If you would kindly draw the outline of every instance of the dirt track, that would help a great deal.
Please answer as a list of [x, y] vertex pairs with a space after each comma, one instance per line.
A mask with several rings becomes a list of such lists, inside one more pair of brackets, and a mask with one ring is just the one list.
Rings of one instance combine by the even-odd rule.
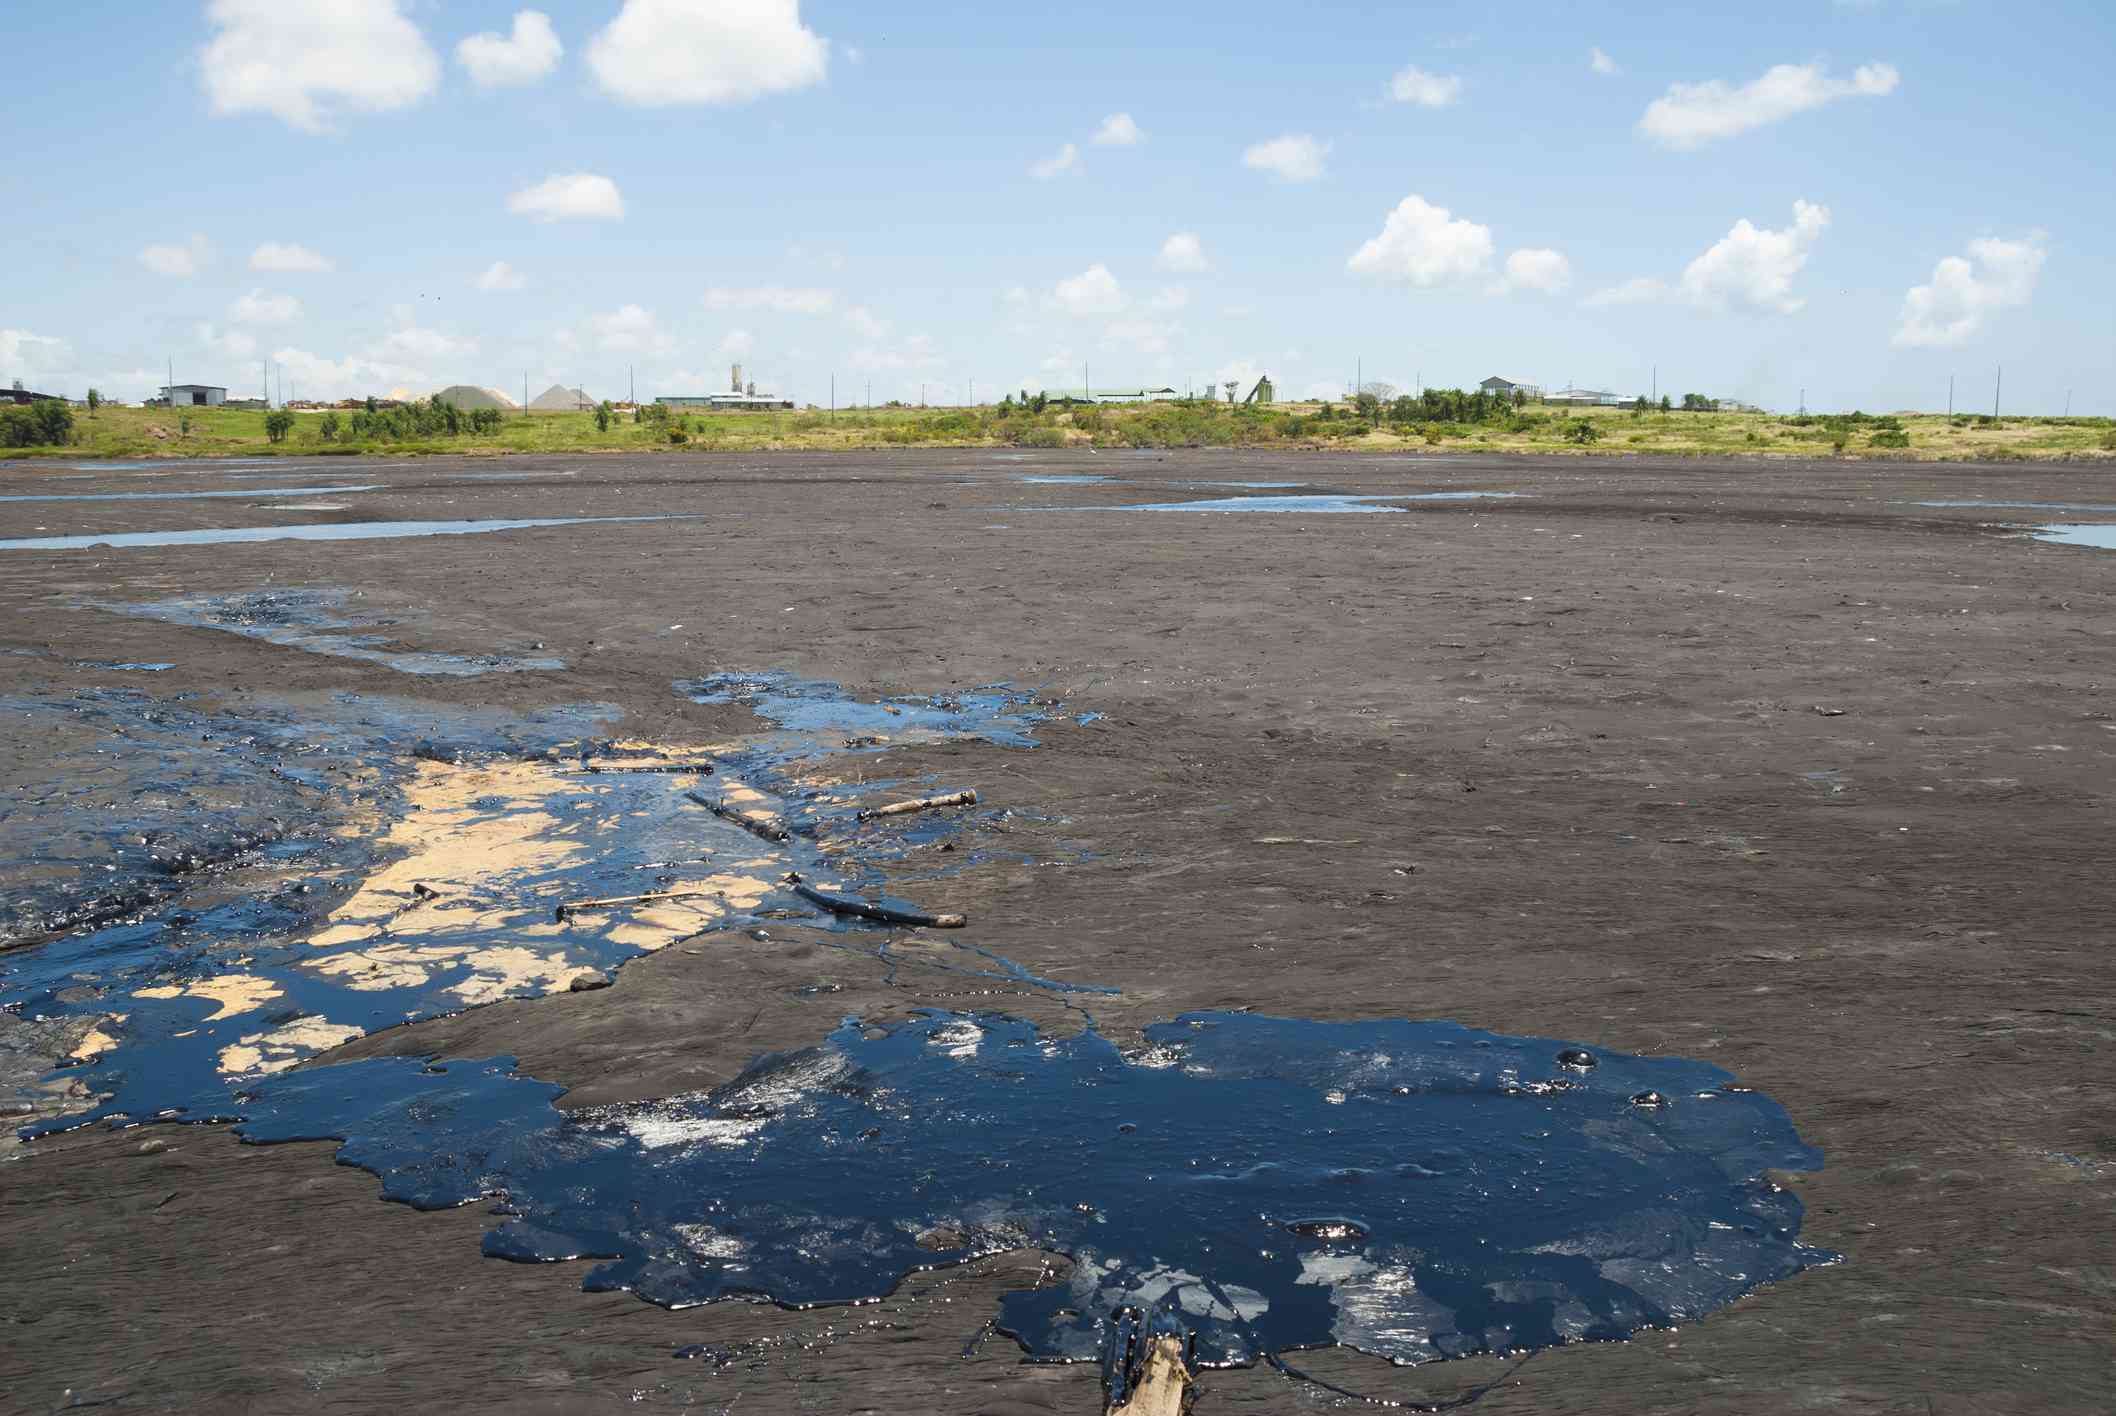
[[[2108, 821], [2116, 760], [2116, 556], [2001, 536], [1988, 523], [2038, 514], [1916, 508], [1918, 498], [2116, 502], [2105, 468], [1286, 456], [913, 454], [849, 457], [453, 460], [138, 474], [24, 470], [4, 490], [58, 494], [385, 482], [334, 513], [257, 510], [244, 500], [0, 504], [0, 536], [408, 518], [697, 515], [697, 520], [536, 529], [457, 538], [1, 553], [0, 692], [62, 691], [102, 683], [221, 700], [340, 689], [481, 705], [620, 704], [627, 734], [683, 744], [744, 727], [743, 709], [691, 706], [669, 684], [714, 669], [786, 668], [872, 694], [1011, 682], [1108, 716], [1046, 729], [1030, 754], [971, 744], [918, 751], [1025, 818], [1006, 845], [1065, 866], [991, 863], [951, 883], [988, 943], [1039, 974], [1122, 986], [1096, 1014], [1113, 1034], [1204, 1006], [1326, 1018], [1413, 1016], [1713, 1061], [1780, 1101], [1830, 1165], [1802, 1182], [1809, 1239], [1848, 1256], [1685, 1330], [1538, 1356], [1477, 1408], [1486, 1412], [2100, 1412], [2116, 1384], [2116, 1115], [2109, 1058], [2116, 1041], [2116, 890]], [[219, 1410], [1092, 1412], [1094, 1370], [1025, 1366], [1000, 1338], [960, 1356], [1001, 1290], [1035, 1274], [1035, 1254], [920, 1278], [880, 1306], [799, 1313], [736, 1305], [668, 1314], [623, 1295], [581, 1295], [578, 1266], [520, 1267], [479, 1258], [480, 1209], [414, 1215], [316, 1145], [244, 1148], [218, 1128], [162, 1129], [49, 1141], [0, 1171], [0, 1407]], [[794, 933], [696, 942], [631, 964], [610, 991], [505, 1004], [363, 1040], [344, 1053], [511, 1054], [582, 1102], [660, 1095], [724, 1080], [760, 1051], [814, 1043], [845, 1013], [991, 1005], [1070, 1027], [1048, 997], [904, 982]], [[568, 670], [439, 680], [82, 606], [274, 585], [356, 589], [423, 650], [556, 654]], [[1530, 495], [1364, 516], [1034, 511], [1237, 494], [1171, 482], [1296, 480], [1351, 494], [1486, 488]], [[1401, 1397], [1458, 1392], [1503, 1370], [1475, 1360], [1407, 1372], [1335, 1351], [1301, 1364], [1353, 1389]], [[1208, 1374], [1204, 1412], [1307, 1410], [1320, 1394], [1262, 1369]], [[669, 1357], [677, 1345], [768, 1339], [724, 1372]], [[74, 667], [76, 660], [174, 660], [151, 677]], [[1025, 485], [1036, 472], [1111, 474], [1118, 485]], [[0, 787], [37, 778], [33, 749], [7, 762]]]

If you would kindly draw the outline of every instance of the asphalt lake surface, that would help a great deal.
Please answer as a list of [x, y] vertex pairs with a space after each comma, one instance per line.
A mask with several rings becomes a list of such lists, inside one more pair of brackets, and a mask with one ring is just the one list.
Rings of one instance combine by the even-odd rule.
[[190, 627], [212, 629], [324, 655], [381, 664], [399, 672], [417, 676], [472, 677], [490, 673], [559, 671], [567, 667], [565, 659], [537, 654], [447, 654], [399, 644], [387, 616], [356, 613], [353, 594], [340, 588], [308, 589], [186, 596], [159, 602], [99, 605], [115, 613]]
[[[1154, 1025], [1127, 1056], [1093, 1027], [1095, 984], [1040, 978], [973, 940], [950, 938], [953, 973], [1049, 991], [1087, 1021], [1062, 1039], [1004, 1013], [927, 1010], [887, 1027], [849, 1019], [817, 1047], [760, 1057], [734, 1081], [705, 1092], [562, 1113], [560, 1087], [516, 1074], [511, 1058], [301, 1065], [362, 1034], [501, 1000], [575, 988], [673, 940], [797, 917], [845, 935], [844, 947], [887, 961], [904, 931], [819, 908], [786, 882], [818, 882], [829, 896], [909, 909], [879, 893], [882, 863], [965, 828], [959, 813], [873, 820], [804, 774], [829, 759], [969, 738], [1026, 750], [1059, 706], [1002, 688], [861, 702], [826, 682], [770, 671], [678, 681], [674, 691], [700, 704], [744, 704], [767, 727], [701, 754], [583, 735], [593, 704], [518, 722], [348, 698], [326, 714], [211, 715], [117, 690], [0, 706], [87, 730], [79, 752], [159, 762], [151, 791], [53, 795], [3, 823], [21, 891], [0, 976], [0, 1007], [34, 1022], [92, 1020], [74, 1062], [45, 1078], [46, 1112], [19, 1131], [29, 1140], [92, 1124], [233, 1121], [247, 1143], [341, 1139], [340, 1160], [381, 1176], [384, 1196], [427, 1210], [497, 1200], [485, 1253], [525, 1263], [596, 1259], [583, 1284], [675, 1307], [739, 1298], [798, 1308], [878, 1300], [913, 1273], [1027, 1248], [1073, 1259], [1066, 1284], [1007, 1293], [994, 1323], [1035, 1359], [1090, 1362], [1140, 1322], [1186, 1331], [1200, 1365], [1242, 1365], [1289, 1349], [1340, 1344], [1407, 1363], [1610, 1339], [1688, 1321], [1834, 1256], [1798, 1243], [1801, 1204], [1766, 1173], [1821, 1167], [1782, 1109], [1713, 1066], [1420, 1022], [1321, 1023], [1220, 1011]], [[29, 879], [51, 844], [125, 882], [83, 895], [84, 870]], [[304, 622], [337, 600], [262, 596], [273, 618]]]
[[541, 527], [693, 519], [680, 516], [615, 516], [468, 520], [411, 520], [280, 526], [132, 532], [0, 539], [0, 549], [35, 550], [147, 547], [251, 543], [275, 541], [345, 541], [437, 536], [457, 536]]

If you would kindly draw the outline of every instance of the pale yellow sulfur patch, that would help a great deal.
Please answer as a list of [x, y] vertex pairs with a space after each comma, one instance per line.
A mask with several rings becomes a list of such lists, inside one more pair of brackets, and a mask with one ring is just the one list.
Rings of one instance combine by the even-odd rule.
[[244, 1036], [235, 1044], [223, 1049], [219, 1058], [220, 1071], [232, 1075], [255, 1072], [274, 1073], [286, 1070], [313, 1056], [364, 1035], [364, 1029], [354, 1025], [333, 1023], [319, 1016], [299, 1018], [277, 1029]]
[[202, 1020], [208, 1022], [254, 1010], [280, 995], [279, 988], [271, 980], [245, 974], [228, 974], [183, 985], [166, 985], [136, 990], [136, 996], [163, 999], [185, 996], [210, 998], [219, 1004], [218, 1009]]

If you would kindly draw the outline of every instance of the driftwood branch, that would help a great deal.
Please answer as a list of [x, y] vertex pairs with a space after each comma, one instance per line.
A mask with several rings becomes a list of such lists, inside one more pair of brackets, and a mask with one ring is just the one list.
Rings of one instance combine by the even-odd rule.
[[696, 792], [686, 792], [687, 798], [704, 807], [720, 818], [738, 826], [768, 842], [783, 843], [790, 839], [792, 832], [775, 818], [753, 815], [714, 801]]
[[953, 793], [900, 802], [858, 812], [857, 819], [862, 821], [949, 807], [975, 805], [979, 800], [977, 792], [973, 789]]
[[785, 881], [801, 897], [833, 913], [884, 923], [916, 927], [961, 928], [967, 925], [967, 915], [956, 913], [928, 914], [896, 909], [856, 899], [831, 895], [807, 885], [797, 873], [789, 873]]
[[1177, 1337], [1165, 1334], [1153, 1338], [1126, 1400], [1109, 1408], [1108, 1416], [1182, 1416], [1192, 1387], [1192, 1379], [1185, 1363], [1183, 1342]]
[[585, 763], [577, 770], [590, 774], [650, 774], [711, 775], [715, 770], [715, 764], [708, 762], [694, 763], [648, 763], [621, 765], [606, 765], [594, 763]]
[[557, 905], [555, 913], [558, 920], [564, 922], [576, 912], [672, 900], [716, 897], [717, 891], [676, 891], [567, 902]]

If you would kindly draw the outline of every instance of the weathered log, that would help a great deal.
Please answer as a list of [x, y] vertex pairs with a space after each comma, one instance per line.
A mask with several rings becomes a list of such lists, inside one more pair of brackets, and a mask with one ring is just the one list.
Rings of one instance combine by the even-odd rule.
[[671, 900], [716, 897], [717, 891], [677, 891], [567, 902], [558, 905], [555, 912], [556, 918], [563, 923], [575, 912]]
[[687, 799], [704, 807], [720, 818], [738, 826], [763, 840], [776, 844], [787, 842], [793, 833], [779, 821], [771, 817], [751, 815], [710, 799], [696, 792], [686, 792]]
[[949, 807], [975, 805], [979, 799], [976, 790], [971, 790], [894, 803], [877, 808], [862, 810], [857, 813], [857, 819], [862, 821]]
[[1182, 1416], [1192, 1388], [1192, 1379], [1184, 1360], [1183, 1342], [1178, 1337], [1164, 1334], [1152, 1338], [1144, 1361], [1125, 1401], [1109, 1408], [1108, 1416]]
[[649, 763], [608, 765], [589, 762], [576, 767], [559, 769], [561, 774], [577, 773], [594, 774], [652, 774], [711, 775], [715, 770], [715, 765], [709, 762], [697, 763]]
[[790, 872], [784, 879], [801, 897], [833, 913], [866, 919], [875, 922], [917, 927], [960, 928], [967, 926], [967, 916], [959, 913], [926, 914], [877, 905], [861, 900], [831, 895], [807, 885], [797, 873]]

